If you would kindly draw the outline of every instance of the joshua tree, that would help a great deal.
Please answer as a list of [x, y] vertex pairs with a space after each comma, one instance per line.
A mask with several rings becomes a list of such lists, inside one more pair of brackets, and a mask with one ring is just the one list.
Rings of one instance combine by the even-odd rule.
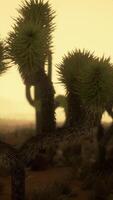
[[[76, 51], [72, 54], [68, 54], [68, 56], [63, 59], [63, 61], [59, 67], [60, 80], [64, 84], [67, 91], [68, 107], [68, 114], [69, 126], [73, 125], [77, 126], [77, 122], [81, 123], [82, 125], [89, 129], [90, 128], [92, 129], [94, 126], [99, 127], [102, 114], [106, 109], [110, 112], [108, 109], [112, 107], [111, 103], [113, 99], [113, 67], [111, 63], [110, 64], [110, 59], [105, 59], [104, 57], [100, 58], [96, 58], [91, 54], [90, 54], [86, 52]], [[99, 163], [102, 163], [105, 159], [106, 146], [112, 134], [111, 133], [106, 136], [108, 137], [105, 137], [103, 132], [102, 127], [97, 132], [97, 137], [99, 149], [99, 156], [98, 154], [99, 159]], [[84, 117], [84, 121], [85, 123], [83, 125], [81, 118]], [[71, 99], [71, 104], [70, 101], [70, 97]]]
[[103, 57], [92, 63], [86, 68], [86, 69], [82, 71], [81, 76], [81, 80], [79, 84], [79, 90], [78, 92], [83, 104], [86, 108], [95, 118], [93, 123], [97, 122], [97, 126], [100, 122], [100, 121], [102, 114], [109, 105], [113, 98], [113, 89], [112, 91], [113, 85], [113, 67], [111, 63], [110, 62], [110, 58], [106, 59]]
[[6, 56], [4, 43], [0, 40], [0, 75], [4, 73], [5, 71], [6, 73], [7, 68], [5, 64], [5, 56]]
[[97, 132], [97, 136], [99, 151], [98, 158], [98, 162], [102, 165], [105, 160], [106, 152], [106, 147], [112, 135], [111, 132], [106, 135], [104, 135], [104, 131], [103, 131], [101, 126], [100, 125], [100, 120], [103, 112], [107, 109], [109, 111], [108, 109], [111, 105], [111, 103], [113, 99], [113, 67], [109, 59], [102, 58], [97, 60], [98, 61], [93, 64], [93, 63], [87, 68], [83, 72], [81, 75], [81, 84], [78, 86], [80, 87], [79, 94], [83, 104], [88, 112], [87, 117], [88, 122], [89, 120], [89, 126], [95, 127], [94, 126], [96, 125], [99, 129]]
[[[55, 127], [54, 106], [54, 89], [52, 83], [50, 79], [47, 75], [45, 71], [45, 65], [48, 59], [49, 64], [50, 63], [52, 40], [52, 36], [51, 34], [54, 28], [54, 25], [52, 21], [54, 17], [54, 13], [51, 9], [50, 5], [46, 2], [35, 0], [30, 0], [30, 2], [25, 1], [19, 10], [19, 17], [17, 18], [12, 33], [11, 31], [7, 40], [8, 46], [7, 45], [9, 59], [10, 58], [13, 63], [18, 65], [18, 68], [25, 85], [26, 85], [26, 95], [30, 103], [35, 106], [37, 119], [36, 119], [38, 128], [38, 131], [49, 132], [53, 131]], [[34, 96], [35, 100], [32, 99], [30, 92], [30, 87], [34, 85], [35, 94]]]
[[82, 104], [81, 100], [78, 93], [75, 90], [75, 86], [78, 86], [80, 81], [80, 75], [82, 70], [92, 62], [94, 62], [97, 58], [94, 57], [92, 53], [91, 55], [90, 52], [86, 51], [76, 50], [71, 53], [67, 53], [69, 54], [63, 58], [62, 62], [58, 65], [58, 69], [59, 79], [64, 86], [66, 90], [67, 95], [66, 95], [68, 107], [67, 117], [67, 121], [68, 125], [73, 127], [76, 126], [82, 126], [85, 118], [85, 109]]
[[103, 112], [109, 104], [113, 98], [112, 86], [113, 84], [113, 70], [112, 66], [109, 61], [109, 59], [99, 58], [93, 56], [90, 52], [86, 51], [75, 50], [74, 52], [70, 53], [68, 53], [68, 55], [64, 57], [62, 62], [58, 67], [58, 72], [60, 76], [59, 78], [60, 80], [64, 85], [66, 89], [67, 93], [68, 109], [68, 122], [70, 126], [74, 126], [83, 125], [82, 121], [83, 122], [89, 121], [89, 126], [91, 126], [91, 122], [92, 122], [92, 126], [97, 125], [97, 127], [100, 122], [100, 120]]

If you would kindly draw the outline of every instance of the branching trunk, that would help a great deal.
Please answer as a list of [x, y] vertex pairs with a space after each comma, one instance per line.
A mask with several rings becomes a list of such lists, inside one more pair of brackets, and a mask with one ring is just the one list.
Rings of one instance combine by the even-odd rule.
[[26, 98], [28, 101], [30, 105], [34, 107], [35, 105], [35, 104], [34, 100], [31, 95], [31, 91], [30, 88], [31, 90], [31, 85], [26, 85], [25, 88]]
[[50, 132], [54, 131], [55, 127], [55, 123], [54, 108], [55, 110], [54, 101], [54, 89], [51, 81], [48, 76], [47, 76], [45, 72], [42, 72], [41, 76], [40, 74], [40, 80], [39, 78], [34, 87], [34, 100], [31, 96], [30, 86], [28, 85], [26, 85], [26, 97], [30, 105], [34, 106], [36, 115], [36, 133], [38, 134], [41, 132], [45, 132], [43, 133]]
[[42, 113], [41, 108], [41, 104], [40, 93], [39, 95], [40, 89], [38, 84], [34, 86], [34, 97], [35, 111], [35, 115], [36, 129], [36, 133], [39, 134], [41, 133], [42, 129], [42, 121], [41, 123], [42, 116], [41, 111]]
[[39, 106], [39, 100], [40, 98], [38, 92], [39, 90], [37, 85], [35, 86], [34, 87], [34, 98], [32, 97], [31, 92], [31, 86], [30, 85], [26, 85], [25, 89], [26, 97], [26, 98], [31, 106], [33, 106], [35, 110], [35, 119], [36, 129], [36, 133], [38, 133], [38, 135], [41, 131], [40, 115], [41, 114], [40, 111], [40, 107], [39, 109], [40, 104]]
[[32, 98], [31, 92], [30, 87], [31, 89], [31, 85], [26, 85], [26, 89], [25, 87], [26, 93], [26, 97], [30, 105], [34, 107], [35, 109], [36, 127], [36, 133], [39, 134], [44, 131], [45, 132], [50, 132], [54, 130], [55, 128], [55, 122], [54, 111], [55, 107], [54, 102], [54, 90], [51, 79], [52, 79], [52, 56], [51, 51], [49, 51], [48, 56], [48, 75], [44, 72], [44, 68], [42, 68], [43, 70], [39, 74], [35, 74], [34, 81], [35, 82], [34, 87], [34, 98]]

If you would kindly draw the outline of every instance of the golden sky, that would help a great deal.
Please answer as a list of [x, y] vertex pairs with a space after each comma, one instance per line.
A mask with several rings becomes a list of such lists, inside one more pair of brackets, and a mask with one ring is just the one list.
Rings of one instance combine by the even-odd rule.
[[[54, 0], [50, 0], [53, 8], [56, 12], [56, 16], [55, 21], [56, 25], [56, 29], [54, 33], [54, 53], [53, 57], [54, 71], [53, 76], [54, 74], [54, 81], [56, 80], [55, 75], [55, 65], [60, 62], [63, 55], [75, 48], [79, 48], [83, 49], [84, 48], [88, 50], [94, 51], [96, 55], [102, 56], [103, 54], [106, 56], [111, 56], [113, 62], [113, 44], [112, 40], [113, 36], [113, 0]], [[23, 116], [31, 119], [34, 115], [34, 110], [29, 105], [26, 101], [24, 93], [24, 86], [22, 82], [18, 72], [16, 66], [12, 66], [14, 67], [1, 77], [0, 78], [0, 103], [1, 117], [7, 117], [14, 118], [15, 116], [18, 118]], [[2, 0], [0, 6], [0, 34], [1, 38], [6, 38], [7, 34], [11, 29], [11, 25], [14, 23], [11, 17], [15, 17], [17, 14], [16, 8], [21, 4], [21, 0]], [[57, 85], [55, 88], [57, 93], [61, 93], [64, 91]]]

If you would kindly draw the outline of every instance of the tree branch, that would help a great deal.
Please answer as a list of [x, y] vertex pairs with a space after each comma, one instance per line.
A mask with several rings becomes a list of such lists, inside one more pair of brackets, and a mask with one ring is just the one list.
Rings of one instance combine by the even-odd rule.
[[30, 90], [31, 86], [30, 85], [26, 85], [25, 89], [26, 95], [26, 97], [28, 101], [31, 106], [35, 107], [35, 101], [36, 100], [32, 99], [31, 95], [31, 91]]

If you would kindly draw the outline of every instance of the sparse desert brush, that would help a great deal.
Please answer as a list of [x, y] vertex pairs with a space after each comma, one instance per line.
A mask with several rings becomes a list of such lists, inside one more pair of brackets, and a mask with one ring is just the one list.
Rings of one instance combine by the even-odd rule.
[[81, 154], [82, 164], [87, 166], [88, 167], [89, 167], [95, 163], [97, 161], [98, 157], [98, 149], [99, 151], [98, 147], [98, 143], [96, 138], [96, 134], [94, 135], [89, 136], [85, 136], [82, 138], [81, 145]]
[[73, 139], [73, 141], [65, 143], [66, 142], [62, 143], [61, 148], [62, 152], [63, 156], [62, 154], [64, 162], [66, 165], [77, 166], [80, 164], [81, 158], [81, 144], [75, 140], [75, 142]]
[[54, 200], [52, 199], [57, 200], [63, 200], [68, 198], [72, 191], [71, 190], [71, 189], [67, 183], [53, 183], [55, 184], [39, 188], [34, 190], [34, 191], [32, 195], [32, 200]]

